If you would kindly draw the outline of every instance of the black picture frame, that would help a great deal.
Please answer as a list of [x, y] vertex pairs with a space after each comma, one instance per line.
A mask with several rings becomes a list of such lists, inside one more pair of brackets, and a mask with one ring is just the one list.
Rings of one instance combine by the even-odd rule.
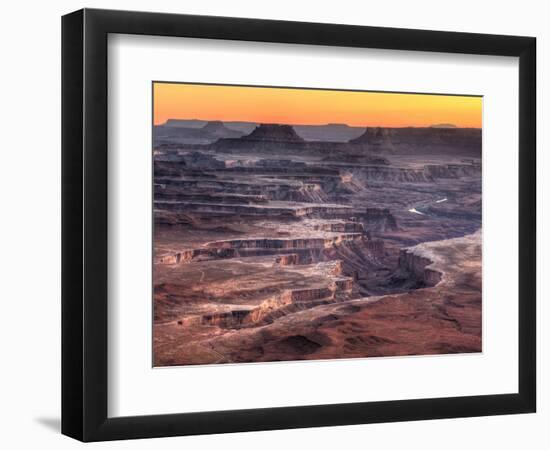
[[[529, 37], [446, 32], [234, 18], [84, 9], [62, 17], [62, 433], [83, 441], [92, 441], [342, 425], [536, 412], [536, 149], [536, 38]], [[519, 57], [519, 281], [519, 384], [517, 393], [461, 397], [321, 405], [109, 418], [107, 414], [108, 383], [107, 378], [107, 235], [107, 38], [110, 33], [201, 38], [298, 44], [510, 56]]]

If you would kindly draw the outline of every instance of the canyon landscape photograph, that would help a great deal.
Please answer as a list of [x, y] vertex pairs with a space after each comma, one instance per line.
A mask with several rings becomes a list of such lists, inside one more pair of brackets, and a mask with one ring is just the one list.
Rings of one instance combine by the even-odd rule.
[[474, 96], [154, 82], [152, 119], [153, 197], [153, 363], [154, 367], [475, 353], [482, 352], [482, 97]]

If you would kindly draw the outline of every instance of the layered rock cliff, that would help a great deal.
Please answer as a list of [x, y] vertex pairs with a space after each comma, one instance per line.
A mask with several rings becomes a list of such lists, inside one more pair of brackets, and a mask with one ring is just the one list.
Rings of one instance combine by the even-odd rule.
[[433, 261], [414, 252], [414, 250], [405, 249], [400, 251], [399, 262], [399, 268], [413, 276], [417, 281], [417, 285], [428, 287], [437, 285], [441, 280], [441, 273], [429, 267], [433, 262]]
[[471, 128], [436, 128], [432, 127], [420, 128], [411, 127], [401, 128], [368, 127], [362, 135], [348, 142], [353, 146], [359, 146], [372, 153], [384, 153], [409, 154], [413, 153], [426, 154], [481, 156], [482, 139], [481, 129]]

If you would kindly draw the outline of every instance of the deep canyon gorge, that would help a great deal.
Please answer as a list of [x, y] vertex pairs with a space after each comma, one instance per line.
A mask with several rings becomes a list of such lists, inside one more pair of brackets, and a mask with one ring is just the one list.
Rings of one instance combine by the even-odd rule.
[[472, 128], [359, 128], [336, 124], [316, 126], [171, 120], [153, 128], [154, 194], [154, 254], [153, 258], [154, 306], [153, 344], [154, 366], [162, 366], [481, 352], [481, 251], [482, 199], [481, 130]]

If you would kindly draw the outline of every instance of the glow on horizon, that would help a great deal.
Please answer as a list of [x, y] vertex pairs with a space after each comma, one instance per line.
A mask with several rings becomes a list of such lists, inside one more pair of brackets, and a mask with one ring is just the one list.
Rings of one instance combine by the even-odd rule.
[[331, 123], [347, 124], [351, 126], [424, 127], [436, 124], [448, 123], [460, 127], [482, 128], [482, 97], [426, 94], [406, 94], [400, 93], [299, 89], [169, 83], [153, 83], [153, 103], [154, 125], [161, 125], [169, 119], [188, 120], [192, 119], [203, 120], [240, 121], [260, 123], [275, 123], [299, 125], [315, 125]]

